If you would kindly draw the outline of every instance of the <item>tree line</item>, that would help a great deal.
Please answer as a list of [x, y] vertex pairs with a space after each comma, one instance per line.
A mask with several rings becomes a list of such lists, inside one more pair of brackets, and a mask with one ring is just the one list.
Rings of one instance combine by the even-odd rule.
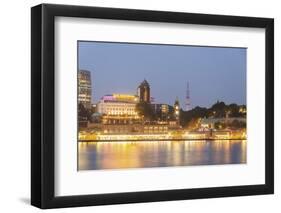
[[[194, 108], [188, 111], [181, 111], [181, 113], [180, 122], [182, 126], [187, 126], [191, 125], [196, 122], [199, 118], [223, 118], [227, 117], [244, 118], [246, 117], [246, 105], [238, 105], [234, 103], [228, 105], [223, 102], [218, 101], [209, 108], [201, 107], [197, 106]], [[240, 123], [238, 124], [237, 122], [232, 125], [239, 125], [243, 126], [244, 125]], [[224, 125], [219, 123], [218, 123], [217, 125]]]

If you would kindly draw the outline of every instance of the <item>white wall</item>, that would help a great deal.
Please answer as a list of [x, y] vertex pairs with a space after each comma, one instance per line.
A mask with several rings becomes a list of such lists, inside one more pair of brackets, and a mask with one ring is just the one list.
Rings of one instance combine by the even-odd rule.
[[[0, 208], [1, 212], [38, 212], [39, 210], [29, 205], [30, 187], [30, 7], [42, 2], [35, 0], [24, 1], [19, 0], [1, 1], [0, 21], [1, 25], [0, 41], [1, 65], [0, 79], [1, 103], [0, 117], [1, 133], [0, 162], [1, 167], [0, 184]], [[172, 0], [167, 1], [161, 0], [121, 0], [117, 1], [111, 0], [104, 1], [84, 0], [77, 1], [73, 0], [61, 0], [53, 1], [45, 0], [44, 3], [72, 4], [143, 9], [165, 10], [202, 13], [234, 15], [269, 17], [275, 18], [275, 68], [276, 72], [275, 79], [275, 109], [275, 130], [277, 134], [281, 125], [281, 94], [280, 96], [281, 85], [280, 63], [279, 61], [281, 48], [280, 44], [281, 30], [281, 17], [279, 1], [269, 0], [260, 1], [232, 0], [233, 1], [219, 0], [204, 1]], [[58, 212], [90, 212], [94, 211], [105, 212], [179, 212], [236, 212], [277, 212], [277, 209], [281, 209], [281, 154], [280, 135], [276, 134], [275, 139], [275, 168], [276, 174], [275, 191], [275, 195], [258, 196], [181, 201], [154, 203], [106, 206], [51, 210]]]

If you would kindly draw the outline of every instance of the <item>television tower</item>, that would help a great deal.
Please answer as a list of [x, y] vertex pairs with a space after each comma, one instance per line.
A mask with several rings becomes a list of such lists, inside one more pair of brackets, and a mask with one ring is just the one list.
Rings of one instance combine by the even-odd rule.
[[191, 104], [190, 97], [189, 82], [187, 81], [186, 96], [186, 111], [192, 110], [191, 109]]

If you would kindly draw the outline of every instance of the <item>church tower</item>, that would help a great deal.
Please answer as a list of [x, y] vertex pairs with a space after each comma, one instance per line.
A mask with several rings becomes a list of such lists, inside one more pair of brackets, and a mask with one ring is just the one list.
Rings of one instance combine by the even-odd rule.
[[150, 103], [150, 86], [148, 82], [144, 79], [144, 81], [139, 85], [138, 90], [138, 94], [140, 102], [143, 102]]
[[174, 104], [174, 114], [175, 118], [179, 123], [180, 115], [180, 104], [178, 98], [179, 97], [177, 97]]

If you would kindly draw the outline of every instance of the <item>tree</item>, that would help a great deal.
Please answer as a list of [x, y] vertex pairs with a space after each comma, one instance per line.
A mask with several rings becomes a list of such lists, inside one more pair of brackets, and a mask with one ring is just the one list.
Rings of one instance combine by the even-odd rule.
[[199, 128], [199, 124], [200, 118], [192, 118], [188, 123], [188, 129], [193, 130], [195, 130]]
[[240, 112], [239, 114], [239, 109], [240, 107], [236, 104], [232, 103], [234, 104], [230, 104], [228, 107], [230, 114], [229, 116], [232, 117], [241, 117]]
[[214, 125], [215, 129], [220, 129], [218, 130], [225, 129], [226, 127], [225, 123], [219, 122], [215, 122]]
[[225, 116], [227, 112], [227, 107], [224, 102], [221, 102], [217, 101], [209, 110], [209, 116], [212, 116], [217, 118], [221, 117], [225, 117]]
[[[205, 108], [201, 107], [198, 106], [188, 111], [181, 111], [180, 124], [184, 127], [193, 127], [194, 121], [195, 120], [199, 118], [223, 118], [230, 117], [245, 118], [246, 116], [246, 105], [238, 105], [234, 103], [229, 105], [227, 105], [223, 102], [218, 101], [209, 108]], [[235, 122], [233, 125], [238, 128], [245, 128], [246, 124], [245, 122], [239, 123]], [[217, 123], [217, 128], [222, 127], [220, 128], [225, 128], [226, 124], [221, 123]]]
[[78, 119], [81, 121], [88, 121], [86, 120], [90, 121], [91, 119], [91, 110], [86, 109], [84, 105], [81, 103], [79, 103], [78, 108]]
[[145, 120], [150, 120], [150, 121], [154, 119], [155, 117], [155, 115], [152, 108], [150, 104], [145, 102], [141, 102], [137, 104], [136, 105], [136, 110], [140, 116], [143, 116]]
[[236, 129], [245, 128], [246, 128], [246, 123], [242, 121], [241, 121], [234, 119], [236, 120], [233, 120], [229, 126]]
[[203, 108], [198, 106], [193, 109], [188, 111], [181, 111], [180, 124], [185, 127], [186, 126], [193, 126], [193, 121], [199, 119], [197, 118], [201, 118], [208, 117], [208, 112], [207, 108]]

